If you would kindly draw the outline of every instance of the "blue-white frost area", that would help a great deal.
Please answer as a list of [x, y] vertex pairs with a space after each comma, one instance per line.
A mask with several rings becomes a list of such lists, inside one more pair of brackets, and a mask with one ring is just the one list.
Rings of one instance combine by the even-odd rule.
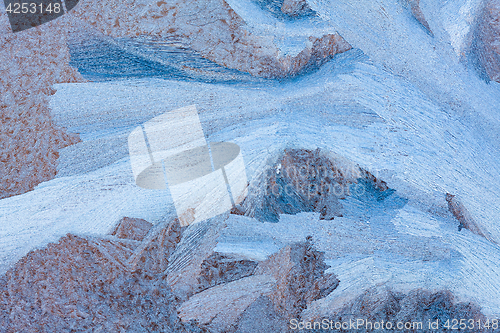
[[[464, 68], [456, 57], [455, 44], [449, 43], [449, 27], [439, 23], [444, 7], [428, 15], [435, 38], [429, 35], [390, 1], [311, 1], [310, 7], [338, 30], [355, 49], [337, 56], [317, 71], [291, 80], [279, 81], [242, 80], [238, 83], [207, 83], [196, 80], [148, 78], [56, 85], [57, 92], [50, 101], [56, 122], [81, 135], [83, 142], [64, 149], [61, 154], [58, 178], [39, 185], [34, 191], [0, 201], [0, 269], [1, 273], [30, 250], [54, 241], [67, 233], [104, 234], [123, 216], [136, 217], [155, 222], [176, 214], [168, 190], [146, 190], [135, 186], [128, 155], [127, 138], [133, 128], [160, 114], [187, 105], [196, 104], [207, 140], [235, 142], [241, 147], [248, 178], [253, 179], [269, 160], [285, 148], [322, 149], [357, 164], [386, 182], [395, 192], [381, 202], [351, 196], [342, 201], [346, 213], [332, 221], [320, 220], [316, 212], [281, 216], [279, 223], [262, 223], [246, 217], [230, 215], [216, 249], [261, 260], [285, 244], [311, 236], [341, 281], [338, 288], [322, 302], [346, 299], [375, 284], [386, 282], [403, 291], [418, 288], [448, 288], [461, 299], [478, 301], [486, 315], [500, 316], [500, 168], [498, 150], [498, 85], [485, 83]], [[456, 194], [491, 242], [466, 230], [458, 231], [458, 223], [448, 211], [445, 193]], [[427, 1], [422, 1], [424, 8], [436, 9]], [[370, 27], [359, 28], [370, 21]]]

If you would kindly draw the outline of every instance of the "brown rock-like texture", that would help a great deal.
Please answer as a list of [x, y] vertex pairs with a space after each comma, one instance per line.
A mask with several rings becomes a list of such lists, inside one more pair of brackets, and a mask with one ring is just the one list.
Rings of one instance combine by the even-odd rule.
[[310, 11], [310, 9], [306, 1], [304, 0], [284, 0], [281, 7], [281, 11], [285, 14], [292, 16], [299, 16]]
[[412, 13], [417, 20], [430, 32], [432, 32], [428, 23], [420, 7], [420, 0], [408, 0]]
[[182, 234], [182, 238], [171, 256], [167, 267], [165, 271], [168, 283], [175, 295], [182, 299], [188, 298], [199, 290], [200, 282], [199, 278], [203, 276], [205, 270], [204, 266], [204, 262], [211, 257], [217, 244], [217, 240], [220, 234], [220, 230], [225, 226], [225, 219], [219, 216], [203, 222], [190, 225]]
[[334, 274], [324, 272], [328, 267], [324, 262], [324, 254], [314, 249], [312, 243], [312, 239], [308, 238], [306, 242], [298, 243], [287, 246], [272, 256], [267, 260], [259, 264], [255, 274], [268, 274], [274, 277], [277, 282], [276, 287], [269, 296], [273, 303], [277, 312], [286, 318], [290, 319], [296, 317], [313, 301], [326, 296], [334, 290], [338, 285], [339, 281]]
[[239, 318], [235, 326], [236, 326], [235, 333], [257, 332], [276, 333], [288, 332], [288, 321], [283, 317], [277, 313], [270, 298], [265, 296], [261, 296], [248, 307], [243, 312]]
[[[265, 261], [259, 263], [253, 275], [230, 282], [224, 283], [195, 294], [182, 304], [179, 310], [179, 315], [183, 321], [195, 320], [206, 327], [212, 332], [243, 332], [262, 331], [267, 327], [272, 332], [286, 332], [286, 324], [290, 319], [298, 317], [302, 311], [313, 301], [326, 296], [336, 288], [339, 282], [334, 274], [325, 274], [326, 267], [323, 257], [323, 253], [317, 251], [313, 248], [312, 239], [308, 238], [306, 242], [296, 243], [285, 247]], [[269, 327], [272, 322], [274, 327]]]
[[43, 25], [14, 34], [11, 32], [5, 11], [0, 13], [0, 106], [1, 111], [0, 152], [0, 199], [29, 191], [41, 182], [53, 178], [56, 173], [58, 149], [78, 141], [77, 137], [68, 134], [52, 122], [47, 99], [56, 92], [52, 87], [54, 83], [83, 81], [82, 77], [69, 65], [69, 56], [66, 40], [68, 31], [77, 29], [96, 30], [113, 37], [132, 37], [143, 35], [159, 37], [178, 36], [185, 39], [193, 49], [199, 51], [201, 55], [221, 65], [263, 77], [285, 77], [297, 74], [311, 67], [318, 66], [336, 54], [351, 48], [338, 34], [328, 34], [320, 38], [311, 37], [311, 44], [296, 56], [281, 57], [271, 38], [253, 35], [245, 29], [245, 23], [229, 6], [224, 0], [196, 1], [161, 0], [144, 2], [129, 0], [119, 2], [113, 1], [82, 0], [69, 14]]
[[261, 221], [278, 222], [280, 214], [296, 214], [300, 212], [320, 212], [320, 219], [331, 220], [342, 215], [342, 205], [340, 201], [349, 195], [354, 184], [360, 189], [364, 186], [372, 187], [378, 191], [381, 198], [389, 195], [393, 192], [384, 181], [378, 179], [367, 171], [351, 163], [345, 163], [323, 153], [318, 149], [313, 151], [304, 149], [287, 149], [273, 166], [255, 178], [250, 185], [249, 194], [242, 203], [233, 209], [231, 213], [252, 217]]
[[280, 214], [296, 214], [300, 212], [321, 212], [321, 219], [332, 219], [336, 216], [341, 216], [341, 205], [339, 200], [344, 195], [337, 196], [334, 192], [336, 187], [343, 189], [353, 182], [344, 176], [342, 172], [327, 158], [321, 155], [319, 150], [314, 151], [298, 149], [291, 149], [284, 152], [282, 157], [276, 162], [275, 167], [268, 170], [254, 180], [251, 185], [251, 190], [249, 194], [241, 204], [234, 212], [264, 221], [277, 222]]
[[243, 258], [235, 257], [237, 256], [217, 253], [214, 253], [202, 262], [200, 275], [198, 278], [199, 285], [197, 290], [201, 291], [214, 286], [225, 283], [234, 281], [253, 274], [257, 266], [257, 262]]
[[126, 217], [123, 217], [116, 226], [114, 230], [110, 234], [119, 238], [134, 239], [132, 240], [142, 241], [152, 227], [153, 225], [147, 221], [142, 219]]
[[283, 59], [279, 59], [282, 67], [281, 73], [278, 73], [274, 76], [289, 76], [298, 74], [311, 68], [317, 67], [329, 60], [336, 54], [344, 52], [350, 49], [351, 47], [339, 34], [327, 34], [319, 38], [313, 37], [308, 38], [313, 46], [304, 49], [296, 57], [287, 57]]
[[[178, 218], [168, 223], [163, 222], [151, 228], [137, 248], [128, 258], [126, 264], [129, 270], [133, 271], [138, 270], [145, 272], [151, 275], [159, 274], [163, 274], [169, 263], [170, 257], [173, 253], [177, 245], [181, 241], [182, 231]], [[135, 228], [137, 234], [131, 236], [131, 239], [138, 238], [137, 235], [144, 233], [143, 229]], [[144, 226], [146, 221], [138, 219], [134, 219], [142, 222], [135, 223]]]
[[254, 275], [231, 282], [213, 287], [194, 295], [187, 301], [183, 303], [179, 309], [179, 315], [182, 320], [186, 322], [191, 320], [195, 320], [201, 324], [207, 326], [210, 332], [225, 332], [230, 331], [244, 311], [262, 296], [267, 296], [276, 285], [275, 279], [269, 275]]
[[475, 61], [477, 66], [484, 70], [488, 77], [494, 81], [500, 82], [500, 5], [500, 1], [496, 0], [487, 0], [485, 5], [477, 20], [476, 26], [472, 35], [472, 43], [471, 48], [473, 60]]
[[455, 217], [460, 223], [458, 227], [459, 231], [463, 228], [467, 229], [476, 234], [491, 240], [481, 229], [478, 225], [474, 220], [466, 208], [461, 201], [456, 198], [456, 196], [448, 193], [446, 195], [446, 200], [448, 204], [448, 209]]
[[179, 303], [178, 299], [172, 294], [165, 280], [159, 275], [152, 275], [144, 270], [130, 270], [126, 262], [130, 255], [140, 247], [141, 242], [108, 236], [104, 238], [84, 238], [68, 234], [56, 244], [50, 244], [44, 249], [32, 251], [22, 259], [0, 279], [0, 326], [2, 332], [72, 332], [77, 331], [100, 332], [148, 331], [161, 332], [202, 332], [203, 330], [189, 323], [182, 324], [177, 317], [175, 310]]
[[53, 178], [56, 172], [58, 149], [78, 141], [77, 137], [69, 134], [53, 122], [50, 114], [49, 99], [56, 91], [52, 88], [54, 83], [83, 81], [78, 72], [69, 66], [69, 53], [66, 45], [65, 26], [56, 20], [41, 26], [17, 33], [12, 33], [5, 13], [0, 11], [0, 199], [29, 191], [41, 182]]
[[[191, 47], [205, 57], [228, 68], [236, 69], [261, 77], [285, 77], [299, 73], [307, 66], [313, 66], [351, 48], [338, 34], [328, 34], [320, 38], [311, 37], [312, 44], [295, 57], [280, 57], [279, 52], [271, 37], [254, 35], [247, 30], [244, 20], [234, 12], [224, 0], [194, 1], [165, 0], [140, 2], [133, 0], [127, 0], [123, 2], [88, 0], [82, 0], [71, 15], [75, 21], [81, 20], [92, 27], [109, 36], [116, 37], [132, 37], [142, 35], [161, 37], [176, 35], [185, 38]], [[295, 9], [302, 5], [298, 4], [292, 6], [291, 4], [284, 7]]]
[[[438, 320], [440, 324], [438, 328], [430, 330], [434, 332], [446, 332], [450, 331], [443, 326], [447, 320], [451, 323], [456, 318], [485, 322], [486, 318], [481, 312], [480, 308], [473, 303], [456, 302], [452, 293], [446, 290], [432, 291], [421, 289], [416, 289], [406, 293], [396, 292], [384, 285], [379, 285], [369, 289], [341, 308], [331, 309], [325, 304], [324, 312], [329, 313], [328, 317], [320, 314], [320, 310], [304, 313], [302, 320], [308, 322], [327, 320], [334, 322], [355, 322], [359, 319], [364, 321], [356, 331], [363, 332], [375, 331], [373, 323], [390, 322], [394, 325], [393, 331], [401, 332], [427, 332], [429, 321], [434, 322]], [[480, 329], [476, 326], [472, 329], [468, 328], [461, 330], [467, 332], [485, 332], [490, 330]], [[396, 325], [398, 322], [410, 324], [405, 330], [396, 330]]]

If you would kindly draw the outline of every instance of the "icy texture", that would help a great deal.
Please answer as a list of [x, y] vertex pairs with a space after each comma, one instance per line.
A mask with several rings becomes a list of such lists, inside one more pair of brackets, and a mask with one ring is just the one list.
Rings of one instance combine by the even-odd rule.
[[386, 196], [392, 193], [383, 181], [377, 179], [368, 172], [355, 166], [350, 171], [338, 166], [339, 162], [331, 159], [318, 149], [314, 151], [299, 149], [287, 149], [274, 164], [270, 165], [250, 183], [251, 192], [240, 205], [236, 205], [232, 211], [235, 214], [248, 216], [261, 221], [278, 222], [281, 214], [296, 214], [300, 212], [320, 212], [320, 219], [333, 220], [335, 216], [342, 216], [342, 205], [338, 200], [343, 199], [358, 188], [363, 189], [365, 182], [368, 186], [376, 187], [382, 197]]
[[[309, 234], [317, 236], [317, 241], [328, 260], [344, 260], [345, 265], [331, 265], [341, 281], [339, 293], [360, 293], [374, 282], [392, 281], [406, 289], [435, 286], [450, 289], [461, 299], [475, 298], [489, 315], [498, 314], [500, 255], [496, 246], [464, 229], [458, 233], [459, 223], [448, 211], [445, 193], [452, 193], [458, 197], [483, 233], [498, 240], [498, 178], [493, 176], [498, 168], [497, 159], [474, 138], [470, 129], [443, 111], [408, 82], [386, 72], [357, 51], [349, 51], [317, 72], [293, 81], [280, 83], [228, 85], [152, 80], [58, 85], [52, 104], [58, 122], [81, 134], [83, 142], [65, 149], [61, 154], [67, 162], [60, 171], [68, 175], [43, 184], [32, 192], [0, 201], [2, 262], [4, 271], [32, 248], [41, 246], [67, 233], [105, 233], [125, 215], [155, 222], [172, 212], [172, 202], [167, 191], [148, 191], [135, 187], [125, 145], [128, 133], [138, 125], [166, 111], [188, 104], [198, 104], [202, 126], [210, 141], [231, 141], [240, 145], [250, 181], [287, 147], [327, 150], [348, 169], [357, 164], [397, 191], [378, 207], [356, 198], [350, 205], [351, 217], [336, 218], [332, 221], [320, 220], [318, 215], [292, 217], [284, 215], [287, 223], [261, 224], [244, 217], [235, 225], [234, 234], [244, 236], [244, 241], [218, 241], [217, 252], [241, 254], [250, 259], [263, 259], [291, 241], [299, 241]], [[402, 259], [388, 259], [395, 254], [404, 254]], [[199, 266], [211, 251], [197, 260]], [[398, 235], [397, 243], [386, 242]], [[353, 258], [352, 254], [359, 256], [359, 266]], [[211, 240], [206, 246], [216, 246]]]
[[306, 241], [292, 244], [285, 247], [265, 261], [261, 262], [257, 268], [256, 274], [270, 274], [276, 281], [276, 288], [268, 295], [278, 313], [285, 318], [296, 318], [311, 302], [324, 297], [331, 293], [338, 286], [339, 282], [334, 273], [325, 273], [325, 270], [330, 267], [324, 263], [324, 253], [317, 251], [313, 246], [312, 237], [308, 236]]
[[[479, 6], [475, 1], [443, 2], [420, 0], [418, 13], [410, 1], [407, 7], [396, 1], [307, 0], [310, 7], [322, 17], [281, 21], [251, 1], [232, 0], [225, 4], [186, 2], [188, 13], [209, 12], [205, 6], [214, 5], [211, 15], [197, 17], [197, 26], [180, 14], [179, 25], [196, 50], [222, 64], [259, 75], [291, 73], [277, 65], [280, 53], [299, 56], [312, 35], [329, 57], [338, 46], [336, 30], [356, 49], [340, 54], [317, 70], [288, 80], [243, 80], [232, 84], [204, 83], [199, 81], [146, 79], [56, 85], [57, 92], [50, 100], [56, 123], [82, 135], [82, 142], [61, 151], [60, 177], [39, 185], [33, 192], [0, 200], [0, 264], [3, 273], [34, 248], [43, 247], [69, 232], [94, 238], [109, 232], [124, 216], [143, 219], [160, 226], [125, 264], [132, 269], [147, 261], [150, 248], [154, 254], [150, 271], [165, 277], [174, 294], [190, 301], [182, 305], [186, 320], [195, 317], [228, 327], [223, 318], [226, 310], [233, 319], [253, 316], [255, 307], [267, 307], [274, 300], [271, 289], [280, 279], [252, 276], [221, 284], [196, 294], [203, 263], [215, 253], [255, 261], [269, 261], [309, 235], [314, 235], [314, 244], [331, 267], [325, 274], [334, 273], [341, 282], [331, 293], [316, 301], [303, 296], [295, 304], [306, 303], [310, 313], [381, 299], [395, 306], [399, 300], [390, 293], [408, 295], [417, 288], [433, 290], [415, 295], [416, 303], [433, 304], [434, 300], [453, 315], [480, 315], [476, 307], [454, 307], [461, 302], [476, 302], [487, 317], [500, 316], [500, 183], [498, 122], [499, 86], [494, 82], [488, 84], [462, 63], [460, 56], [473, 22]], [[201, 124], [209, 142], [234, 142], [241, 148], [249, 181], [257, 180], [263, 171], [276, 162], [288, 148], [312, 151], [320, 148], [340, 171], [364, 170], [388, 187], [382, 191], [368, 181], [361, 192], [347, 196], [342, 202], [342, 215], [332, 220], [320, 219], [320, 212], [303, 212], [295, 215], [273, 214], [277, 223], [260, 222], [251, 217], [229, 214], [188, 227], [174, 251], [157, 251], [156, 246], [165, 235], [160, 222], [174, 216], [172, 199], [168, 190], [149, 191], [135, 187], [127, 147], [127, 135], [135, 128], [164, 112], [197, 103]], [[164, 34], [152, 15], [167, 4], [135, 3], [146, 15], [140, 18], [124, 15], [87, 17], [94, 28], [116, 37], [134, 32]], [[238, 57], [220, 49], [230, 38], [221, 21], [209, 21], [207, 17], [232, 17], [248, 30], [237, 30], [249, 38], [234, 44]], [[212, 300], [223, 297], [224, 302], [236, 302], [238, 307], [219, 309]], [[365, 293], [367, 288], [385, 283], [391, 292], [380, 291]], [[110, 3], [91, 3], [104, 14]], [[180, 231], [173, 228], [169, 234], [175, 243]], [[449, 290], [455, 297], [454, 304], [447, 292], [435, 294], [435, 290]], [[246, 57], [239, 48], [250, 39]], [[89, 10], [91, 2], [83, 3], [81, 7]], [[456, 18], [455, 26], [445, 17]], [[430, 32], [418, 17], [426, 20]], [[290, 280], [281, 285], [294, 286]], [[450, 193], [456, 200], [446, 200]], [[207, 303], [210, 311], [202, 312]]]
[[[69, 65], [69, 57], [66, 40], [68, 30], [100, 32], [106, 36], [129, 37], [144, 35], [151, 37], [165, 37], [180, 36], [202, 55], [225, 67], [241, 70], [261, 77], [284, 77], [297, 74], [320, 65], [336, 54], [351, 47], [335, 32], [307, 36], [308, 40], [300, 49], [298, 54], [282, 55], [271, 38], [252, 35], [244, 28], [245, 22], [222, 0], [214, 0], [206, 2], [188, 1], [130, 1], [123, 3], [90, 0], [79, 2], [78, 6], [64, 17], [35, 28], [15, 34], [11, 32], [3, 5], [0, 10], [1, 80], [0, 86], [2, 117], [0, 173], [2, 177], [0, 183], [0, 198], [26, 192], [41, 182], [53, 178], [56, 171], [58, 149], [78, 141], [77, 137], [69, 135], [52, 123], [47, 98], [54, 93], [53, 83], [82, 81], [82, 77]], [[144, 51], [134, 51], [132, 47], [107, 39], [119, 49], [134, 53], [141, 59], [151, 60], [151, 55]], [[193, 75], [196, 70], [181, 66], [182, 70]], [[211, 14], [206, 16], [198, 16], [199, 12]], [[153, 63], [157, 64], [159, 60], [153, 57]], [[77, 39], [76, 44], [85, 42]]]
[[[113, 237], [80, 237], [68, 234], [57, 243], [29, 253], [0, 279], [0, 322], [5, 332], [16, 332], [29, 330], [92, 331], [120, 332], [124, 331], [175, 332], [253, 332], [266, 329], [270, 332], [285, 332], [290, 319], [315, 320], [323, 319], [344, 320], [361, 318], [373, 321], [410, 321], [445, 320], [460, 317], [484, 321], [485, 317], [474, 303], [457, 303], [450, 291], [431, 292], [423, 289], [413, 290], [407, 294], [396, 292], [383, 285], [377, 285], [339, 307], [318, 307], [315, 300], [320, 300], [338, 287], [339, 282], [333, 273], [325, 273], [324, 254], [314, 249], [310, 236], [306, 242], [293, 243], [259, 264], [258, 269], [250, 276], [236, 278], [195, 294], [184, 303], [173, 295], [162, 271], [151, 272], [146, 265], [132, 269], [124, 264], [123, 258], [141, 249], [148, 241], [141, 242]], [[146, 248], [143, 263], [157, 259], [156, 251], [174, 252], [179, 243], [156, 242], [155, 246]], [[158, 233], [151, 229], [146, 238], [154, 238]], [[178, 225], [178, 221], [173, 221], [168, 228]], [[183, 237], [190, 238], [193, 234], [185, 233]], [[129, 236], [135, 239], [140, 232]], [[144, 222], [136, 222], [137, 228]], [[196, 230], [192, 224], [188, 229]]]
[[[234, 6], [223, 0], [197, 1], [180, 1], [176, 0], [158, 1], [144, 0], [140, 1], [130, 0], [122, 2], [88, 0], [81, 1], [71, 14], [75, 22], [83, 21], [86, 29], [95, 30], [112, 37], [132, 37], [144, 35], [156, 37], [166, 37], [179, 36], [185, 38], [191, 47], [205, 57], [225, 67], [239, 70], [263, 77], [284, 77], [299, 73], [307, 66], [318, 66], [317, 56], [321, 54], [321, 63], [336, 54], [351, 48], [332, 28], [328, 31], [313, 29], [304, 30], [306, 43], [295, 54], [281, 54], [279, 46], [273, 39], [288, 37], [287, 33], [273, 29], [264, 34], [255, 33], [248, 29], [247, 22], [252, 17], [245, 17], [234, 10]], [[328, 48], [321, 48], [327, 39], [332, 45]], [[271, 24], [278, 25], [280, 20], [271, 17]]]
[[166, 274], [168, 283], [174, 294], [185, 300], [204, 287], [204, 277], [206, 277], [206, 262], [212, 258], [215, 253], [214, 249], [216, 245], [220, 230], [224, 225], [224, 214], [201, 223], [192, 224], [184, 233], [183, 237], [170, 258], [164, 274]]
[[112, 38], [101, 33], [80, 31], [69, 35], [68, 44], [71, 56], [71, 65], [76, 67], [85, 78], [94, 81], [100, 81], [130, 78], [142, 78], [146, 77], [167, 78], [187, 81], [218, 82], [226, 82], [235, 83], [248, 81], [253, 82], [264, 80], [246, 73], [224, 67], [204, 58], [200, 54], [189, 47], [189, 42], [178, 36], [162, 37], [144, 36], [133, 38]]
[[[66, 332], [71, 330], [117, 332], [129, 331], [180, 332], [203, 332], [196, 325], [182, 324], [177, 317], [175, 309], [180, 303], [170, 291], [166, 281], [153, 275], [147, 269], [129, 270], [122, 265], [119, 258], [135, 249], [135, 244], [114, 238], [106, 239], [87, 239], [68, 234], [56, 244], [51, 244], [45, 249], [31, 252], [3, 277], [0, 284], [0, 324], [3, 332], [51, 331]], [[149, 249], [148, 260], [155, 257]], [[157, 244], [158, 249], [163, 249], [163, 244]]]
[[249, 306], [256, 301], [262, 296], [267, 296], [275, 286], [276, 282], [271, 275], [253, 275], [242, 279], [208, 289], [191, 297], [188, 301], [184, 302], [178, 310], [179, 316], [183, 321], [187, 322], [194, 320], [198, 321], [200, 324], [208, 326], [210, 332], [217, 333], [227, 332]]
[[324, 263], [324, 255], [313, 247], [312, 239], [308, 238], [306, 242], [298, 242], [285, 247], [267, 260], [259, 263], [254, 275], [219, 285], [196, 294], [183, 303], [178, 310], [180, 318], [185, 322], [195, 319], [202, 324], [206, 324], [211, 332], [225, 332], [230, 331], [231, 326], [238, 326], [241, 317], [245, 316], [244, 311], [255, 312], [265, 315], [278, 318], [277, 327], [283, 319], [297, 318], [304, 308], [313, 301], [325, 296], [338, 286], [338, 281], [334, 274], [329, 273], [325, 274], [325, 269], [329, 267]]
[[485, 71], [488, 78], [498, 82], [500, 81], [500, 47], [499, 43], [500, 31], [500, 2], [497, 0], [491, 0], [486, 2], [484, 7], [477, 17], [474, 28], [470, 31], [471, 38], [470, 45], [467, 51], [471, 54], [472, 60], [478, 68], [479, 71]]
[[432, 32], [428, 23], [420, 7], [420, 0], [407, 0], [413, 15], [431, 34]]
[[[500, 128], [498, 107], [500, 100], [496, 86], [488, 85], [475, 74], [467, 71], [450, 45], [453, 30], [445, 30], [447, 15], [456, 14], [454, 6], [455, 2], [445, 3], [434, 1], [421, 1], [420, 6], [434, 35], [429, 35], [426, 29], [418, 26], [418, 22], [411, 18], [412, 14], [396, 1], [388, 0], [362, 1], [353, 2], [346, 0], [335, 1], [331, 0], [308, 0], [310, 7], [337, 28], [340, 35], [354, 47], [360, 48], [373, 60], [388, 67], [393, 73], [405, 77], [440, 106], [444, 109], [462, 118], [462, 122], [475, 129], [476, 135], [489, 149], [499, 153], [500, 141]], [[470, 7], [474, 1], [470, 0], [468, 4]], [[472, 9], [468, 14], [473, 15]]]
[[[448, 291], [442, 291], [432, 292], [428, 290], [417, 289], [411, 291], [407, 294], [395, 292], [386, 286], [381, 285], [371, 288], [341, 309], [330, 309], [330, 313], [305, 313], [302, 319], [308, 321], [314, 320], [319, 321], [326, 318], [335, 322], [340, 322], [361, 319], [365, 320], [365, 324], [360, 326], [360, 332], [371, 332], [375, 322], [391, 322], [397, 332], [395, 323], [411, 323], [410, 329], [402, 330], [409, 332], [429, 331], [429, 323], [437, 320], [444, 325], [448, 319], [450, 324], [454, 318], [466, 318], [476, 321], [486, 322], [486, 319], [475, 304], [467, 303], [457, 303], [454, 299], [453, 294]], [[477, 324], [475, 329], [467, 328], [461, 331], [468, 332], [489, 332], [489, 329], [478, 329]], [[432, 332], [447, 332], [449, 331], [440, 325]], [[422, 323], [421, 327], [413, 327], [413, 323]], [[371, 326], [366, 326], [366, 322], [372, 322]], [[311, 332], [321, 332], [319, 329]]]
[[124, 217], [117, 225], [114, 231], [110, 234], [119, 238], [124, 238], [131, 239], [139, 241], [143, 240], [143, 239], [151, 228], [152, 224], [142, 219], [137, 219]]
[[199, 285], [198, 290], [201, 291], [220, 284], [230, 282], [253, 274], [257, 266], [257, 262], [241, 257], [239, 258], [234, 256], [221, 254], [217, 253], [213, 253], [211, 256], [204, 260], [202, 264], [202, 269], [199, 277], [198, 278]]
[[307, 15], [311, 11], [305, 0], [284, 0], [281, 7], [281, 11], [286, 14], [292, 16], [298, 16]]

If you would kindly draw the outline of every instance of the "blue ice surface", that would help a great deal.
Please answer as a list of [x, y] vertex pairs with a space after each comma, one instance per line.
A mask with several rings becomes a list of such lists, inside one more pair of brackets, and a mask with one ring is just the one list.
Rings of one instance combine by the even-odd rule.
[[239, 71], [226, 68], [204, 58], [198, 53], [185, 45], [175, 37], [169, 37], [158, 39], [144, 37], [130, 38], [113, 38], [102, 36], [85, 34], [77, 38], [72, 38], [68, 44], [70, 52], [70, 65], [78, 69], [84, 78], [95, 82], [131, 79], [151, 78], [170, 79], [186, 81], [194, 81], [210, 83], [226, 83], [257, 82], [266, 81]]
[[293, 17], [282, 12], [281, 8], [284, 1], [282, 0], [254, 0], [256, 4], [265, 11], [270, 12], [273, 16], [282, 21], [287, 21], [298, 20], [306, 18], [308, 19], [316, 16], [318, 14], [308, 7], [298, 16]]

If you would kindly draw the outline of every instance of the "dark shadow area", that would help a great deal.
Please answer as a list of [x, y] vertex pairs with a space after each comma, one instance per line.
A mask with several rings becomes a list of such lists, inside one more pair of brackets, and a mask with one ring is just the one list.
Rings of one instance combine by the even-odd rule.
[[265, 79], [257, 78], [237, 70], [226, 68], [204, 58], [196, 52], [192, 50], [179, 38], [175, 36], [163, 38], [146, 37], [126, 38], [113, 38], [85, 31], [70, 34], [68, 41], [71, 59], [69, 64], [78, 69], [84, 78], [93, 81], [107, 81], [123, 79], [154, 78], [211, 83], [230, 83], [265, 82]]
[[232, 210], [232, 213], [255, 218], [260, 221], [273, 222], [279, 222], [279, 214], [289, 214], [294, 215], [301, 212], [320, 212], [320, 219], [329, 220], [342, 216], [343, 207], [340, 201], [351, 195], [363, 200], [374, 200], [379, 203], [395, 192], [383, 181], [378, 179], [367, 171], [355, 166], [348, 170], [338, 165], [336, 161], [329, 159], [318, 149], [314, 151], [303, 149], [290, 149], [284, 151], [275, 164], [270, 167], [250, 184], [250, 192], [243, 202]]

